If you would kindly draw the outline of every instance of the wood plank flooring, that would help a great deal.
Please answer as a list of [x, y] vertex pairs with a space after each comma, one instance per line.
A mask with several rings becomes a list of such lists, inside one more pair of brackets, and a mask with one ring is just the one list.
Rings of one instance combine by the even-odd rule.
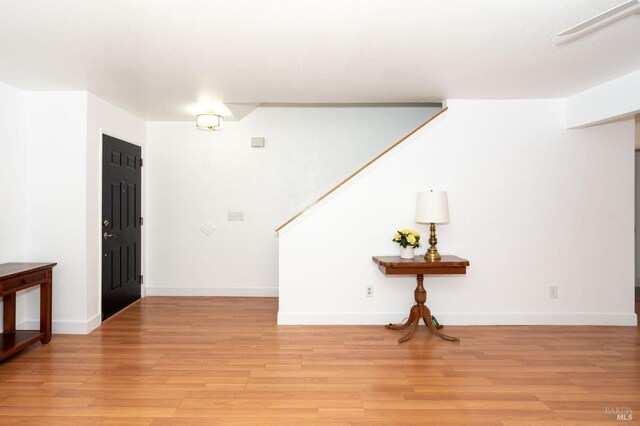
[[176, 298], [148, 297], [113, 318], [88, 336], [55, 335], [49, 345], [36, 345], [0, 364], [0, 424], [79, 425], [305, 425], [322, 424], [343, 425], [474, 424], [499, 425], [614, 425], [617, 421], [604, 411], [608, 408], [630, 408], [635, 422], [640, 418], [640, 341], [637, 327], [567, 327], [563, 326], [445, 327], [450, 334], [461, 338], [460, 344], [440, 340], [421, 326], [413, 339], [401, 345], [396, 342], [401, 333], [374, 326], [275, 326], [277, 298]]

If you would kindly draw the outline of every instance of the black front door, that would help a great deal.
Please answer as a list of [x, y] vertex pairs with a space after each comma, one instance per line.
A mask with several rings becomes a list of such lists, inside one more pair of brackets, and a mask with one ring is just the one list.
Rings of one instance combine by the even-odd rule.
[[141, 148], [137, 146], [103, 134], [103, 191], [102, 200], [103, 204], [102, 221], [102, 320], [108, 318], [141, 297]]

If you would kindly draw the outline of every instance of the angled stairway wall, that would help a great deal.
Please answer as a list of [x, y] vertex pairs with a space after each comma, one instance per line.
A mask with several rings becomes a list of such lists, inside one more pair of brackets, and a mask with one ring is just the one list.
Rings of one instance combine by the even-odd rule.
[[[279, 324], [380, 324], [402, 320], [413, 302], [414, 277], [385, 277], [372, 262], [371, 255], [398, 255], [398, 246], [390, 241], [396, 229], [406, 227], [426, 231], [413, 222], [416, 191], [436, 188], [449, 191], [451, 222], [438, 228], [440, 253], [466, 257], [472, 262], [466, 276], [426, 276], [427, 304], [444, 324], [589, 324], [636, 325], [633, 308], [633, 179], [634, 121], [630, 119], [583, 129], [565, 130], [565, 101], [559, 100], [474, 101], [449, 101], [447, 111], [279, 231]], [[549, 285], [559, 285], [559, 298], [548, 298]], [[374, 297], [365, 297], [366, 285], [374, 285]]]

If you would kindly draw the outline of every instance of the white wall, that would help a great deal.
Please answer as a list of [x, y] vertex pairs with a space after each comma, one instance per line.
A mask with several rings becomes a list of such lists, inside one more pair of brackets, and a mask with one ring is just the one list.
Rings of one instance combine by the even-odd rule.
[[[635, 325], [633, 289], [634, 275], [633, 242], [633, 119], [577, 130], [565, 130], [565, 102], [561, 100], [479, 101], [449, 100], [449, 111], [323, 203], [286, 228], [280, 235], [280, 297], [279, 324], [381, 324], [405, 319], [413, 300], [415, 277], [384, 277], [371, 260], [372, 255], [398, 255], [398, 246], [390, 241], [395, 230], [402, 227], [420, 228], [413, 220], [416, 192], [431, 188], [449, 191], [451, 222], [438, 228], [440, 253], [467, 257], [471, 263], [466, 276], [427, 276], [428, 305], [443, 324], [602, 324]], [[549, 285], [559, 285], [559, 299], [548, 299]], [[365, 298], [365, 285], [374, 285], [374, 298]]]
[[635, 147], [636, 149], [640, 149], [640, 114], [636, 114], [635, 117]]
[[[139, 118], [89, 93], [87, 97], [87, 137], [86, 180], [86, 224], [87, 290], [86, 312], [89, 331], [100, 324], [101, 305], [102, 225], [102, 135], [106, 134], [136, 145], [143, 147], [143, 157], [146, 137], [146, 122]], [[144, 228], [143, 226], [142, 243], [143, 257], [142, 269], [144, 274]], [[143, 215], [145, 197], [143, 188]], [[143, 179], [145, 174], [143, 169]]]
[[[2, 200], [0, 208], [0, 263], [24, 260], [26, 252], [26, 230], [24, 218], [26, 211], [26, 191], [24, 171], [27, 165], [25, 135], [25, 116], [24, 93], [20, 90], [0, 82], [0, 196]], [[17, 300], [17, 323], [23, 322], [26, 318], [24, 298], [20, 293]], [[2, 323], [3, 304], [0, 303], [0, 326]]]
[[[146, 289], [148, 295], [226, 295], [277, 296], [278, 266], [277, 240], [274, 230], [292, 215], [306, 206], [398, 139], [437, 112], [439, 108], [412, 107], [378, 108], [300, 108], [268, 107], [259, 108], [239, 122], [226, 122], [223, 131], [211, 132], [197, 130], [192, 122], [148, 122], [146, 168], [148, 186], [147, 197], [147, 260]], [[244, 211], [245, 222], [227, 222], [226, 214], [231, 211]], [[250, 140], [253, 136], [266, 138], [266, 148], [250, 148]], [[207, 221], [218, 228], [207, 238], [199, 229]]]
[[631, 117], [640, 111], [640, 70], [631, 73], [571, 96], [567, 100], [567, 116], [566, 120], [568, 128], [581, 127], [600, 123], [623, 117]]
[[[100, 324], [101, 248], [100, 232], [101, 212], [101, 180], [102, 132], [142, 145], [145, 140], [146, 125], [144, 121], [86, 92], [24, 92], [2, 85], [0, 89], [0, 137], [0, 157], [1, 173], [7, 173], [0, 183], [3, 195], [15, 205], [13, 209], [3, 208], [0, 226], [0, 260], [50, 261], [59, 263], [54, 269], [53, 306], [53, 333], [87, 333]], [[33, 328], [39, 325], [39, 290], [32, 290], [19, 295], [19, 312], [18, 321], [23, 328]]]
[[25, 118], [24, 95], [22, 91], [0, 82], [0, 192], [2, 199], [2, 208], [0, 208], [0, 263], [24, 258], [25, 248], [25, 225], [21, 218], [25, 215], [26, 204], [25, 181], [23, 173], [27, 164], [25, 153], [25, 137], [24, 130]]
[[640, 257], [640, 237], [637, 230], [640, 228], [640, 164], [638, 164], [638, 154], [637, 150], [640, 150], [640, 114], [636, 114], [636, 146], [635, 144], [636, 151], [634, 154], [636, 164], [635, 171], [636, 169], [635, 190], [636, 191], [635, 198], [635, 228], [636, 248], [635, 252], [636, 260], [636, 287], [640, 287], [640, 262], [638, 261]]
[[[25, 217], [27, 229], [27, 256], [29, 261], [58, 262], [53, 272], [53, 332], [84, 332], [86, 321], [86, 301], [87, 295], [85, 242], [86, 238], [86, 176], [87, 92], [26, 92], [27, 124], [26, 129], [28, 166], [23, 174], [27, 188], [27, 213]], [[39, 307], [37, 296], [40, 291], [32, 291], [30, 295], [28, 314], [33, 326], [37, 322]]]

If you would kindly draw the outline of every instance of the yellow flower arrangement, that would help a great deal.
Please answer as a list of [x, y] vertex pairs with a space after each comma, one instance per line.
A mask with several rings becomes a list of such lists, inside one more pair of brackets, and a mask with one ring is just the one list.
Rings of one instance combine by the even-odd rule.
[[417, 248], [421, 246], [420, 241], [420, 235], [418, 232], [404, 228], [395, 233], [393, 241], [397, 243], [404, 248], [408, 246], [413, 246], [411, 247]]

